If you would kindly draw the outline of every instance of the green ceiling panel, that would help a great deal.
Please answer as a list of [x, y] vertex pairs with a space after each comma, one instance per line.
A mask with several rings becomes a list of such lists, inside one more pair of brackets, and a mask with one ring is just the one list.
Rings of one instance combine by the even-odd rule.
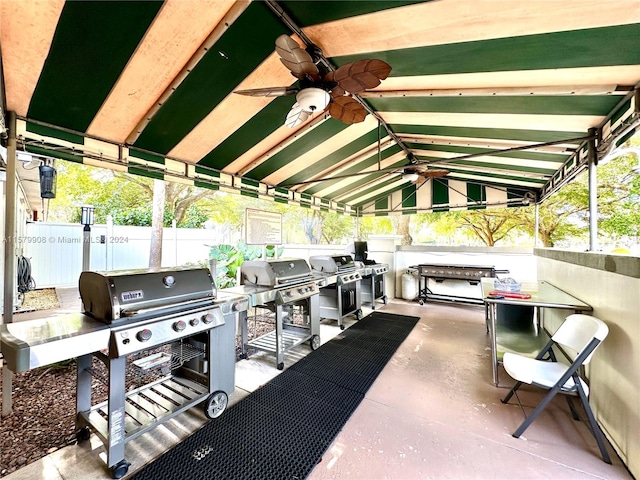
[[[378, 163], [378, 155], [376, 152], [375, 154], [347, 169], [341, 172], [340, 175], [349, 175], [358, 174], [367, 168]], [[340, 179], [336, 180], [328, 180], [324, 182], [321, 182], [309, 188], [305, 191], [311, 194], [314, 194], [327, 188], [341, 181]], [[394, 145], [380, 152], [380, 160], [382, 161], [402, 150], [398, 145]], [[337, 195], [341, 195], [340, 191], [336, 191], [328, 198], [332, 198]], [[360, 185], [364, 182], [359, 182], [353, 185]], [[360, 176], [363, 178], [370, 178], [370, 176]], [[402, 162], [399, 166], [400, 166], [407, 162]], [[380, 175], [373, 172], [371, 173], [375, 175]], [[350, 189], [355, 188], [351, 186]], [[341, 192], [344, 193], [345, 189]]]
[[49, 53], [31, 100], [27, 117], [80, 132], [85, 132], [106, 98], [161, 7], [163, 2], [151, 1], [93, 1], [89, 2], [67, 1], [62, 10]]
[[[376, 192], [381, 190], [398, 181], [394, 178], [379, 183], [369, 188], [362, 191], [357, 195], [353, 197], [344, 199], [342, 201], [348, 204], [357, 202], [360, 197]], [[355, 205], [363, 205], [371, 202], [371, 200], [366, 201]]]
[[127, 169], [127, 173], [134, 175], [142, 176], [155, 179], [164, 180], [164, 173], [157, 171], [152, 171], [142, 168], [135, 167], [129, 166]]
[[[415, 208], [418, 206], [417, 195], [417, 190], [415, 185], [408, 185], [402, 189], [402, 209], [409, 208]], [[417, 213], [414, 209], [413, 211], [406, 213]]]
[[[390, 127], [395, 134], [402, 135], [408, 134], [423, 135], [429, 135], [461, 137], [507, 140], [541, 143], [559, 141], [584, 136], [587, 132], [569, 132], [534, 130], [526, 130], [483, 128], [467, 127], [442, 126], [397, 124], [391, 124]], [[578, 140], [570, 143], [580, 143]]]
[[408, 142], [404, 144], [413, 149], [444, 152], [457, 153], [461, 156], [473, 154], [482, 154], [486, 152], [486, 156], [533, 160], [543, 162], [561, 163], [565, 161], [569, 158], [569, 154], [557, 154], [536, 152], [524, 151], [518, 151], [491, 153], [492, 149], [449, 145], [412, 143]]
[[39, 134], [40, 135], [54, 138], [78, 145], [84, 144], [84, 137], [80, 135], [36, 123], [27, 121], [26, 126], [27, 131]]
[[[310, 132], [304, 135], [271, 157], [265, 162], [248, 172], [247, 176], [258, 179], [262, 179], [270, 175], [312, 149], [331, 138], [349, 126], [333, 119], [328, 119], [316, 127]], [[287, 98], [290, 107], [292, 99]], [[285, 121], [283, 116], [280, 122]]]
[[[352, 182], [346, 187], [335, 191], [329, 194], [325, 195], [328, 198], [332, 199], [340, 196], [346, 194], [355, 189], [363, 186], [380, 178], [381, 174], [377, 172], [373, 172], [368, 175], [362, 175], [358, 176], [356, 181]], [[406, 164], [405, 160], [394, 164], [389, 167], [391, 168], [401, 168]], [[350, 202], [347, 200], [342, 200], [346, 203]]]
[[346, 0], [333, 0], [314, 1], [287, 0], [277, 2], [289, 15], [299, 27], [304, 27], [371, 13], [388, 9], [419, 3], [424, 3], [424, 0], [412, 1], [402, 1], [398, 0], [394, 1]]
[[195, 182], [194, 180], [194, 186], [199, 188], [203, 188], [211, 190], [219, 190], [219, 185], [213, 183], [201, 181], [196, 180]]
[[[519, 165], [495, 164], [489, 164], [485, 162], [475, 162], [471, 160], [462, 160], [448, 163], [446, 167], [439, 167], [442, 168], [454, 168], [457, 166], [470, 166], [492, 168], [508, 170], [515, 172], [519, 172], [536, 173], [549, 176], [553, 175], [557, 171], [552, 168], [544, 169], [546, 168], [538, 168]], [[472, 174], [474, 172], [466, 172]]]
[[[275, 39], [281, 34], [290, 32], [263, 2], [253, 2], [243, 13], [226, 31], [169, 98], [142, 133], [135, 143], [138, 147], [161, 153], [167, 153], [176, 145], [217, 105], [269, 55], [273, 52]], [[252, 48], [245, 48], [249, 37]], [[284, 122], [284, 116], [279, 123]]]
[[597, 115], [606, 116], [617, 104], [620, 100], [618, 96], [550, 96], [537, 95], [533, 96], [489, 96], [411, 97], [367, 98], [373, 109], [384, 112], [431, 112], [464, 113], [514, 114], [579, 115]]
[[[492, 178], [501, 179], [509, 181], [513, 181], [530, 183], [533, 189], [542, 187], [546, 182], [546, 180], [519, 176], [514, 171], [514, 175], [501, 174], [485, 172], [475, 174], [471, 173], [472, 175], [483, 178], [482, 183], [492, 183], [484, 181], [484, 178]], [[456, 174], [465, 176], [470, 175], [470, 172], [449, 167], [447, 168], [451, 173], [449, 178], [455, 178]], [[464, 181], [472, 181], [465, 177], [461, 177], [457, 179]]]
[[385, 61], [392, 66], [391, 76], [408, 76], [503, 71], [531, 70], [616, 65], [630, 65], [640, 63], [640, 49], [628, 47], [640, 43], [640, 24], [630, 24], [617, 26], [530, 35], [420, 47], [337, 57], [330, 58], [332, 62], [338, 66], [364, 58], [377, 58]]
[[282, 124], [291, 107], [290, 100], [288, 97], [284, 97], [275, 99], [258, 113], [232, 134], [222, 143], [203, 158], [199, 163], [199, 165], [222, 170], [237, 158], [246, 152], [248, 145], [255, 145], [279, 128]]
[[134, 158], [137, 158], [156, 163], [164, 165], [165, 161], [165, 158], [161, 156], [147, 153], [148, 152], [143, 152], [132, 149], [129, 150], [129, 155]]
[[487, 207], [481, 203], [474, 204], [470, 202], [482, 202], [486, 200], [485, 187], [477, 184], [467, 183], [467, 195], [469, 202], [468, 208], [471, 210], [478, 209], [484, 209]]
[[[307, 180], [312, 176], [318, 174], [327, 169], [332, 167], [342, 160], [350, 156], [375, 143], [378, 137], [377, 131], [371, 131], [346, 145], [336, 150], [321, 160], [317, 161], [296, 175], [290, 177], [285, 181], [281, 183], [285, 185]], [[335, 123], [342, 123], [337, 121], [334, 120]], [[313, 133], [317, 132], [315, 128]]]

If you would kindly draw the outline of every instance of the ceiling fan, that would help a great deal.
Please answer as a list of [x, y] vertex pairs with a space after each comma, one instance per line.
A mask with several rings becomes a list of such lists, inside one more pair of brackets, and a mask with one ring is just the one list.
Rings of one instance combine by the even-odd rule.
[[422, 183], [431, 178], [441, 178], [451, 173], [445, 169], [428, 168], [428, 166], [424, 164], [410, 164], [404, 167], [403, 167], [395, 172], [401, 174], [403, 179], [415, 183]]
[[411, 182], [415, 184], [421, 184], [431, 178], [439, 178], [448, 175], [451, 171], [444, 169], [431, 168], [425, 163], [417, 163], [416, 160], [410, 160], [410, 162], [404, 166], [396, 167], [391, 167], [370, 171], [363, 171], [356, 173], [330, 176], [284, 185], [286, 187], [300, 186], [328, 181], [348, 179], [361, 176], [366, 176], [378, 174], [382, 176], [389, 175], [399, 174], [403, 180]]
[[233, 93], [251, 96], [265, 96], [270, 97], [296, 95], [296, 101], [285, 119], [285, 125], [292, 128], [307, 120], [312, 114], [326, 109], [331, 117], [348, 124], [362, 122], [368, 114], [362, 104], [348, 94], [356, 94], [375, 87], [388, 77], [391, 67], [384, 61], [377, 59], [364, 59], [344, 65], [336, 70], [322, 73], [316, 64], [322, 59], [322, 51], [315, 45], [311, 45], [305, 49], [289, 36], [282, 34], [275, 40], [275, 49], [283, 63], [299, 81], [299, 86], [283, 87], [272, 87], [244, 90], [237, 90]]

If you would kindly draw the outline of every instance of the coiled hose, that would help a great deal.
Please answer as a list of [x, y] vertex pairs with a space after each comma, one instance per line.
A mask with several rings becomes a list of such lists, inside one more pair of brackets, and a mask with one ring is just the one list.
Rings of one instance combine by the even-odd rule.
[[31, 265], [29, 259], [21, 255], [18, 259], [17, 270], [17, 286], [19, 294], [18, 297], [21, 303], [24, 301], [24, 296], [27, 292], [36, 288], [35, 280], [31, 276]]

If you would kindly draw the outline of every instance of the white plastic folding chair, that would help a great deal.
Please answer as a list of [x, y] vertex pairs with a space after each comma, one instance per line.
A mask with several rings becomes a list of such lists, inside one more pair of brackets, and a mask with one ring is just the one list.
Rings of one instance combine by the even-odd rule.
[[[536, 358], [532, 358], [508, 352], [504, 354], [503, 361], [504, 370], [517, 382], [501, 402], [506, 404], [515, 393], [522, 409], [522, 405], [517, 395], [517, 391], [523, 383], [550, 390], [544, 398], [527, 417], [512, 435], [519, 438], [540, 413], [558, 393], [565, 394], [574, 419], [581, 420], [570, 397], [579, 396], [587, 416], [592, 433], [596, 440], [604, 461], [610, 464], [611, 460], [605, 447], [602, 433], [596, 421], [588, 401], [589, 387], [580, 376], [580, 367], [589, 363], [595, 351], [608, 334], [608, 327], [603, 321], [591, 316], [578, 314], [568, 316]], [[557, 360], [553, 347], [560, 347], [561, 352], [573, 360], [571, 365]]]

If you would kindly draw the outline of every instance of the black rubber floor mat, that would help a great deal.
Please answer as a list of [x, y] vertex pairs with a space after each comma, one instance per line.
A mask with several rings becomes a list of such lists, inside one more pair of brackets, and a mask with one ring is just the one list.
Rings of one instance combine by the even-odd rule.
[[303, 479], [308, 476], [361, 401], [369, 388], [395, 351], [418, 321], [418, 317], [410, 317], [378, 312], [373, 312], [315, 351], [310, 353], [269, 382], [226, 411], [220, 418], [212, 421], [133, 475], [130, 480], [274, 480]]

